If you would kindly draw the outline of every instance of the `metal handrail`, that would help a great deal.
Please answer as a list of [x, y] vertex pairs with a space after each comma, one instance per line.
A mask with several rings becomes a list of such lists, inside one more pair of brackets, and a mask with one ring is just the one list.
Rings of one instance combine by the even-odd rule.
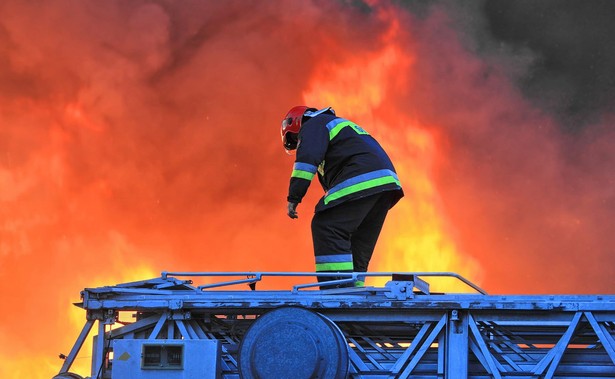
[[[391, 277], [394, 275], [413, 275], [417, 277], [449, 277], [460, 281], [480, 294], [487, 295], [488, 293], [480, 287], [464, 277], [454, 272], [365, 272], [331, 273], [299, 272], [198, 272], [184, 272], [164, 271], [160, 274], [162, 279], [166, 279], [169, 277], [220, 277], [245, 276], [246, 279], [233, 280], [217, 283], [208, 284], [197, 287], [200, 290], [247, 283], [249, 284], [261, 281], [263, 277], [326, 277], [347, 278], [349, 279], [340, 279], [347, 281], [356, 281], [359, 276], [364, 277]], [[294, 286], [293, 291], [303, 288], [315, 286], [319, 283], [314, 284], [310, 284]]]

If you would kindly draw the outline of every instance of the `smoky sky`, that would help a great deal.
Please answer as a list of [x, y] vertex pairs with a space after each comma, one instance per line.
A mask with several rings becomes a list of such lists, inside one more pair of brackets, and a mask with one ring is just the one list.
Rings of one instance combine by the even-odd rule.
[[417, 0], [412, 2], [402, 1], [396, 2], [420, 17], [428, 15], [434, 7], [441, 6], [447, 8], [452, 19], [457, 19], [459, 33], [468, 37], [467, 44], [479, 54], [486, 57], [505, 53], [507, 61], [516, 56], [517, 63], [511, 70], [511, 77], [526, 96], [543, 109], [554, 115], [565, 129], [574, 132], [597, 121], [602, 112], [612, 110], [615, 103], [615, 45], [611, 41], [615, 33], [615, 2], [608, 0], [591, 0], [587, 1], [569, 0], [523, 0], [509, 1], [505, 0], [439, 1]]
[[517, 51], [529, 51], [532, 55], [532, 60], [526, 73], [517, 79], [517, 83], [530, 98], [542, 107], [556, 115], [565, 127], [577, 129], [592, 123], [601, 112], [613, 109], [615, 94], [615, 45], [611, 42], [615, 33], [615, 2], [608, 0], [592, 0], [588, 1], [568, 0], [543, 0], [539, 1], [525, 0], [510, 1], [502, 0], [485, 1], [483, 7], [487, 21], [486, 30], [498, 43], [507, 45]]

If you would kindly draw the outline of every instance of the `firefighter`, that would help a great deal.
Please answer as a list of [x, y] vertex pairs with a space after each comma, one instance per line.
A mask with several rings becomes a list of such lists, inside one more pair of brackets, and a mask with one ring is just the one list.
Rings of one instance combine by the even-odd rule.
[[[403, 191], [391, 160], [376, 140], [362, 128], [353, 122], [337, 116], [332, 108], [317, 109], [304, 106], [296, 106], [291, 109], [282, 122], [281, 132], [283, 145], [287, 153], [297, 152], [290, 180], [287, 209], [288, 216], [293, 219], [298, 218], [297, 207], [304, 197], [313, 178], [317, 174], [325, 193], [316, 206], [311, 225], [317, 273], [334, 272], [366, 272], [379, 235], [388, 212], [403, 196]], [[364, 286], [364, 276], [360, 276], [355, 286]], [[319, 277], [319, 283], [340, 278]]]

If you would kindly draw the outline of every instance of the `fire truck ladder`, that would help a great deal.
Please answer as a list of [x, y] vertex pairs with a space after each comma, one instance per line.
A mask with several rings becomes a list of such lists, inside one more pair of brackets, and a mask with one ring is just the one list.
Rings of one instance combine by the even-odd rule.
[[[93, 337], [91, 379], [153, 378], [215, 379], [240, 378], [284, 379], [319, 378], [323, 379], [364, 378], [472, 379], [493, 378], [615, 378], [615, 295], [488, 295], [479, 287], [455, 273], [359, 273], [337, 274], [335, 284], [344, 286], [366, 277], [386, 277], [384, 287], [349, 287], [321, 290], [318, 283], [312, 283], [315, 273], [243, 272], [221, 273], [164, 272], [159, 278], [83, 290], [80, 306], [88, 313], [84, 327], [55, 379], [82, 378], [69, 371], [90, 331], [97, 325], [98, 334]], [[467, 286], [469, 293], [432, 293], [427, 278], [444, 276], [459, 280]], [[257, 290], [257, 283], [273, 277], [292, 277], [309, 281], [288, 290]], [[120, 314], [132, 314], [130, 322], [121, 321]], [[207, 284], [194, 285], [192, 280], [197, 278]]]

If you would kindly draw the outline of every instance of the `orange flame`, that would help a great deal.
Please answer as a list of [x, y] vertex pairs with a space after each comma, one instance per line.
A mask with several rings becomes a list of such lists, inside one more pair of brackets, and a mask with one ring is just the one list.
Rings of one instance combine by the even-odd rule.
[[[407, 195], [392, 211], [386, 223], [371, 265], [370, 271], [424, 271], [455, 272], [476, 280], [480, 278], [481, 269], [477, 262], [467, 257], [458, 247], [454, 237], [455, 233], [448, 221], [433, 183], [433, 160], [438, 151], [437, 140], [415, 120], [411, 120], [392, 105], [397, 95], [406, 88], [398, 84], [409, 85], [406, 74], [412, 71], [412, 65], [415, 59], [410, 52], [404, 52], [398, 47], [399, 43], [395, 39], [395, 32], [386, 33], [388, 42], [375, 52], [336, 63], [325, 63], [315, 70], [309, 89], [303, 95], [305, 103], [311, 105], [332, 106], [344, 117], [353, 118], [373, 134], [385, 145], [395, 165]], [[468, 289], [459, 283], [429, 279], [442, 291], [451, 291]], [[390, 24], [397, 25], [395, 18]]]

